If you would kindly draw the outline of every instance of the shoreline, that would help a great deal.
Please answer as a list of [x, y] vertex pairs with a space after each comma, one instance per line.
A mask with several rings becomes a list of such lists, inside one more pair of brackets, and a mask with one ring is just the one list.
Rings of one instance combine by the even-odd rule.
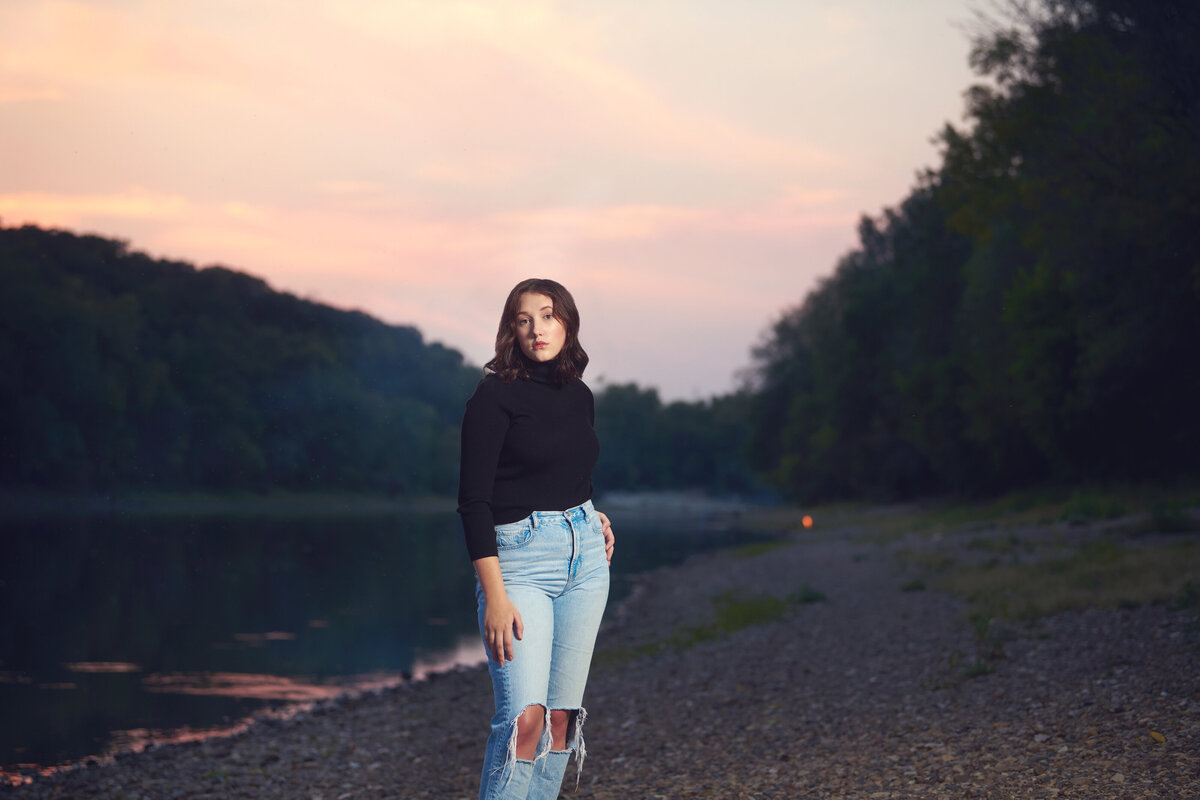
[[435, 513], [455, 510], [456, 502], [450, 497], [427, 496], [395, 497], [379, 494], [276, 492], [253, 493], [245, 492], [214, 493], [198, 491], [159, 492], [133, 491], [67, 493], [4, 490], [0, 494], [0, 520], [46, 517], [97, 516], [110, 515], [153, 516], [229, 514], [287, 516], [334, 515], [379, 515], [399, 513]]
[[[1200, 608], [1162, 600], [1126, 608], [1070, 610], [1026, 620], [991, 619], [982, 630], [970, 620], [971, 600], [935, 590], [935, 563], [953, 553], [964, 565], [987, 562], [1002, 544], [1113, 536], [1113, 525], [968, 525], [959, 530], [918, 531], [896, 511], [845, 515], [783, 541], [694, 556], [685, 563], [644, 573], [602, 629], [587, 695], [589, 758], [576, 796], [588, 798], [669, 797], [1002, 797], [1027, 795], [1090, 798], [1200, 796]], [[233, 737], [159, 747], [119, 756], [110, 765], [78, 767], [16, 787], [0, 787], [3, 797], [341, 797], [473, 797], [491, 702], [487, 671], [477, 666], [432, 675], [426, 680], [325, 703], [287, 720], [261, 720]], [[1156, 538], [1137, 532], [1139, 548], [1195, 546], [1195, 533]], [[781, 512], [773, 524], [786, 528], [793, 522]]]
[[[298, 492], [284, 491], [253, 492], [157, 491], [126, 490], [109, 492], [56, 492], [4, 489], [0, 493], [0, 520], [30, 518], [121, 514], [133, 516], [235, 514], [280, 516], [345, 515], [379, 515], [403, 513], [450, 513], [456, 510], [457, 500], [450, 496], [426, 495], [389, 495], [377, 493]], [[598, 505], [641, 517], [726, 515], [735, 517], [773, 506], [740, 498], [715, 498], [701, 492], [673, 491], [649, 492], [629, 492], [621, 491], [599, 496], [595, 501]]]

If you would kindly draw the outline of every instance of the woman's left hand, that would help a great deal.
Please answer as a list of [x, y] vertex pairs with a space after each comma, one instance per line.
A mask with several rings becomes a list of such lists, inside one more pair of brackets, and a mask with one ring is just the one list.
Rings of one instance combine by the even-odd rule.
[[603, 533], [605, 543], [606, 557], [610, 565], [615, 545], [615, 538], [609, 518], [603, 512], [597, 511], [596, 513], [602, 523]]

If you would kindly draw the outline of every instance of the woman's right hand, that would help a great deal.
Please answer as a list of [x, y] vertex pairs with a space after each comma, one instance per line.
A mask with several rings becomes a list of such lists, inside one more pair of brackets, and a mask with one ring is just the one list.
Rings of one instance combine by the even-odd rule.
[[494, 659], [501, 665], [515, 659], [513, 644], [514, 634], [517, 639], [523, 638], [523, 623], [519, 612], [516, 607], [504, 594], [499, 597], [486, 599], [483, 638]]

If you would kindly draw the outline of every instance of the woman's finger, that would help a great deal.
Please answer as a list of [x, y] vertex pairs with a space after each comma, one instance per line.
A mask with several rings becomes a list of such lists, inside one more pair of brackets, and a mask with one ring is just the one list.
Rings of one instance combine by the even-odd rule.
[[509, 661], [514, 660], [513, 643], [513, 634], [512, 627], [510, 626], [505, 628], [503, 635], [503, 646], [505, 655]]

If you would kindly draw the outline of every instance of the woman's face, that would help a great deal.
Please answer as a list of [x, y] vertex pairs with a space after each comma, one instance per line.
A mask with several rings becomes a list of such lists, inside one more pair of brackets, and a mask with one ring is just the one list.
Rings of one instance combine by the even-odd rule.
[[542, 294], [526, 293], [521, 296], [516, 322], [516, 337], [524, 354], [530, 359], [539, 362], [549, 361], [557, 357], [565, 344], [566, 330], [561, 321], [554, 315], [553, 300], [548, 296]]

